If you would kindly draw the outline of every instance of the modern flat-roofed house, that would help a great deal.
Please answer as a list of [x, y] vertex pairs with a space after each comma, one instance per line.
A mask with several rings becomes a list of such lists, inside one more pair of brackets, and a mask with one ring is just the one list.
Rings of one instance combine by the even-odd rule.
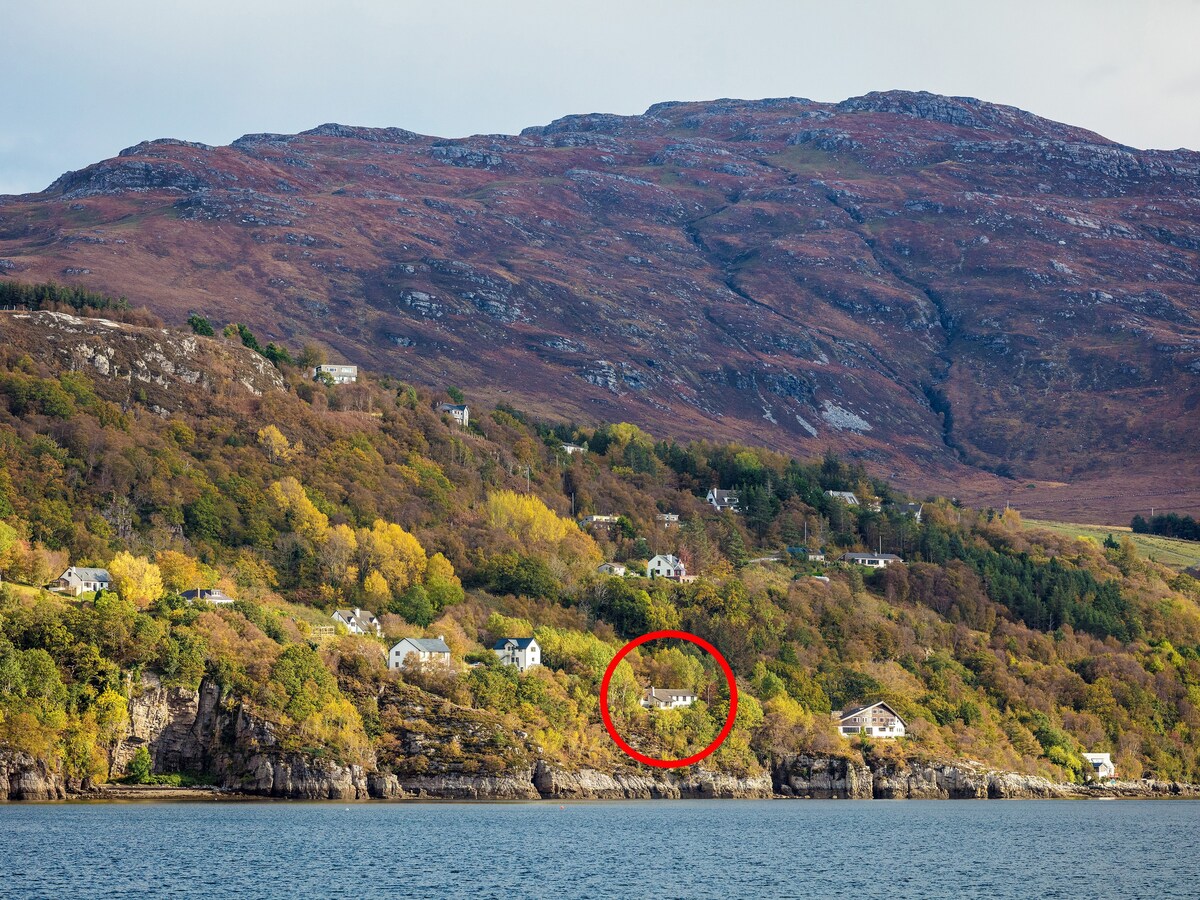
[[351, 609], [338, 609], [331, 617], [334, 621], [344, 624], [351, 633], [360, 635], [371, 634], [378, 636], [382, 634], [382, 629], [378, 618], [369, 612], [357, 608]]
[[457, 424], [465, 428], [469, 425], [469, 407], [465, 404], [440, 403], [437, 408], [437, 411], [451, 416]]
[[583, 446], [570, 443], [564, 443], [562, 446], [562, 450], [569, 455], [586, 454], [588, 450]]
[[877, 702], [873, 704], [858, 706], [831, 714], [838, 725], [839, 732], [844, 735], [863, 734], [870, 737], [891, 739], [904, 736], [906, 732], [906, 725], [902, 718], [885, 702]]
[[1109, 753], [1083, 753], [1082, 756], [1090, 765], [1093, 769], [1094, 777], [1100, 780], [1111, 779], [1116, 777], [1116, 769]]
[[680, 517], [678, 513], [668, 513], [656, 514], [655, 519], [666, 528], [677, 527], [680, 525]]
[[647, 577], [652, 578], [660, 577], [675, 580], [683, 580], [687, 574], [683, 562], [673, 555], [665, 555], [661, 554], [653, 557], [647, 564]]
[[858, 498], [853, 492], [845, 491], [840, 491], [826, 490], [823, 494], [832, 498], [840, 500], [850, 506], [856, 506], [860, 505]]
[[540, 647], [535, 638], [501, 638], [494, 644], [492, 649], [503, 664], [516, 666], [519, 672], [523, 672], [530, 667], [541, 664]]
[[839, 561], [871, 568], [885, 568], [890, 564], [903, 562], [902, 558], [893, 554], [848, 552], [839, 557]]
[[198, 601], [221, 605], [230, 605], [234, 603], [233, 599], [218, 589], [214, 588], [212, 589], [195, 589], [182, 592], [180, 595], [183, 599], [189, 602], [194, 602]]
[[356, 383], [358, 370], [357, 366], [341, 364], [321, 364], [312, 370], [311, 376], [315, 379], [322, 375], [327, 375], [336, 384], [345, 384]]
[[390, 648], [388, 656], [388, 669], [398, 669], [417, 663], [431, 663], [440, 664], [449, 668], [451, 664], [451, 652], [442, 635], [435, 639], [421, 638], [404, 638]]
[[737, 491], [726, 490], [722, 490], [712, 487], [706, 496], [706, 501], [719, 511], [729, 510], [736, 511], [738, 510], [739, 497]]
[[618, 577], [625, 576], [627, 571], [626, 566], [620, 563], [606, 562], [597, 567], [597, 571], [601, 574]]
[[595, 528], [600, 527], [607, 528], [611, 528], [615, 526], [619, 523], [619, 516], [603, 514], [585, 516], [581, 521], [581, 525], [586, 528]]
[[683, 689], [662, 689], [651, 686], [645, 692], [640, 702], [643, 707], [649, 709], [673, 709], [689, 707], [696, 701], [697, 697], [694, 691]]
[[65, 570], [60, 577], [54, 581], [52, 589], [58, 592], [71, 594], [78, 597], [84, 593], [95, 592], [109, 589], [112, 580], [108, 571], [102, 568], [80, 567], [72, 566]]

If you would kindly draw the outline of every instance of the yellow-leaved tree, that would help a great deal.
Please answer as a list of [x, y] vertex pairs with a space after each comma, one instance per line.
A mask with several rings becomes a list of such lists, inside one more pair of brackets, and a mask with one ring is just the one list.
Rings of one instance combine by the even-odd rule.
[[300, 482], [292, 476], [287, 476], [271, 486], [271, 496], [277, 507], [284, 516], [292, 531], [309, 541], [314, 548], [324, 543], [329, 528], [328, 517], [316, 507], [309, 498]]
[[271, 424], [264, 427], [257, 432], [257, 439], [271, 463], [281, 463], [289, 461], [293, 456], [293, 449], [288, 439], [275, 425]]
[[417, 539], [399, 525], [376, 519], [371, 529], [361, 528], [356, 535], [360, 573], [364, 580], [373, 572], [378, 573], [387, 583], [394, 595], [398, 596], [423, 579], [427, 565], [426, 552]]
[[538, 497], [502, 490], [488, 495], [486, 507], [489, 524], [506, 532], [518, 542], [526, 553], [544, 558], [555, 576], [565, 581], [591, 571], [602, 559], [601, 552], [591, 537], [580, 530], [574, 521], [560, 516], [547, 507]]
[[159, 551], [155, 556], [155, 564], [159, 567], [164, 587], [172, 593], [180, 593], [187, 590], [211, 588], [216, 582], [218, 573], [184, 553], [169, 549]]
[[344, 524], [340, 524], [328, 530], [324, 543], [320, 549], [320, 561], [333, 584], [341, 585], [353, 579], [356, 575], [354, 567], [355, 556], [358, 549], [358, 541], [352, 528]]
[[108, 570], [112, 579], [112, 585], [122, 599], [133, 603], [139, 607], [145, 607], [164, 595], [164, 586], [161, 572], [158, 566], [145, 557], [135, 556], [125, 551], [120, 551], [109, 563]]

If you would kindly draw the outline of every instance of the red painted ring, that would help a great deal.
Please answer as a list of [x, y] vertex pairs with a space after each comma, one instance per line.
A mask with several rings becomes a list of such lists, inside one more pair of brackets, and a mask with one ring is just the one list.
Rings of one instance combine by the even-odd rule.
[[[661, 630], [645, 634], [630, 641], [617, 653], [605, 671], [600, 688], [600, 709], [603, 722], [610, 736], [620, 749], [633, 759], [646, 765], [661, 768], [677, 768], [696, 764], [709, 756], [724, 742], [731, 732], [736, 718], [738, 697], [735, 677], [729, 664], [718, 650], [706, 640], [688, 632], [673, 630]], [[612, 721], [608, 704], [608, 692], [611, 680], [617, 666], [630, 651], [643, 644], [657, 639], [679, 639], [697, 645], [714, 657], [726, 678], [730, 695], [729, 713], [722, 729], [714, 741], [701, 751], [685, 758], [674, 760], [662, 760], [642, 754], [629, 745], [619, 734]]]

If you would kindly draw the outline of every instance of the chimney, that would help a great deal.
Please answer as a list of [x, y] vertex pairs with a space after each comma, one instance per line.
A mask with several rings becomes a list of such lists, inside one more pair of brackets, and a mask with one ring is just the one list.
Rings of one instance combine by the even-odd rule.
[[360, 617], [361, 615], [361, 609], [357, 607], [354, 608], [354, 613], [355, 617]]
[[439, 634], [438, 636], [438, 640], [444, 641], [444, 635]]

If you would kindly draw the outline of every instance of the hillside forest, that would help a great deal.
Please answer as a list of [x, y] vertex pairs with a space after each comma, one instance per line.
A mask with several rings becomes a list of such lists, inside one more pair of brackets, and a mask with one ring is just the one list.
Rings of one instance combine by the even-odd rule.
[[[372, 750], [395, 771], [418, 771], [439, 761], [406, 756], [396, 734], [405, 727], [387, 699], [401, 693], [482, 716], [495, 727], [489, 745], [462, 764], [465, 771], [498, 771], [526, 744], [564, 768], [615, 768], [627, 762], [600, 725], [598, 687], [605, 667], [626, 640], [657, 628], [687, 629], [718, 646], [737, 675], [740, 703], [734, 733], [705, 765], [736, 773], [757, 773], [773, 755], [806, 751], [835, 756], [973, 760], [1009, 770], [1082, 781], [1085, 751], [1111, 752], [1122, 776], [1200, 779], [1200, 582], [1139, 556], [1127, 538], [1109, 547], [1023, 528], [1017, 512], [963, 509], [940, 497], [902, 497], [859, 462], [835, 456], [800, 461], [757, 447], [702, 442], [676, 443], [621, 422], [594, 428], [534, 420], [515, 408], [471, 406], [470, 427], [461, 428], [435, 408], [460, 392], [432, 392], [362, 371], [358, 383], [333, 386], [310, 378], [319, 348], [273, 356], [286, 387], [262, 392], [179, 384], [177, 409], [151, 408], [125, 385], [3, 343], [0, 358], [0, 748], [29, 753], [78, 778], [119, 778], [111, 751], [127, 723], [129, 702], [151, 677], [168, 686], [219, 685], [222, 702], [270, 721], [292, 749], [350, 762]], [[714, 661], [688, 645], [659, 642], [639, 648], [619, 667], [610, 698], [621, 731], [646, 752], [680, 757], [708, 743], [724, 722], [729, 697]], [[887, 743], [838, 735], [830, 711], [882, 698], [907, 720], [908, 737]], [[454, 653], [454, 670], [387, 670], [384, 651], [401, 637], [442, 635]], [[75, 598], [41, 590], [69, 565], [108, 567], [114, 590]], [[519, 674], [489, 651], [496, 638], [537, 636], [545, 664]], [[647, 713], [637, 701], [650, 685], [694, 689], [701, 701], [687, 709]], [[332, 611], [357, 606], [381, 617], [382, 637], [329, 631]], [[642, 577], [650, 556], [674, 553], [698, 579], [685, 583]], [[905, 560], [878, 572], [834, 562], [853, 549], [883, 550]], [[229, 607], [185, 602], [182, 591], [215, 586], [237, 600]], [[193, 321], [196, 340], [249, 345], [244, 327], [208, 332]], [[739, 492], [740, 511], [717, 511], [703, 499], [713, 486]], [[626, 578], [598, 574], [605, 561], [625, 564]], [[618, 516], [603, 527], [581, 527], [584, 516]], [[851, 506], [826, 491], [851, 491], [861, 502]], [[903, 503], [923, 503], [919, 522]]]

